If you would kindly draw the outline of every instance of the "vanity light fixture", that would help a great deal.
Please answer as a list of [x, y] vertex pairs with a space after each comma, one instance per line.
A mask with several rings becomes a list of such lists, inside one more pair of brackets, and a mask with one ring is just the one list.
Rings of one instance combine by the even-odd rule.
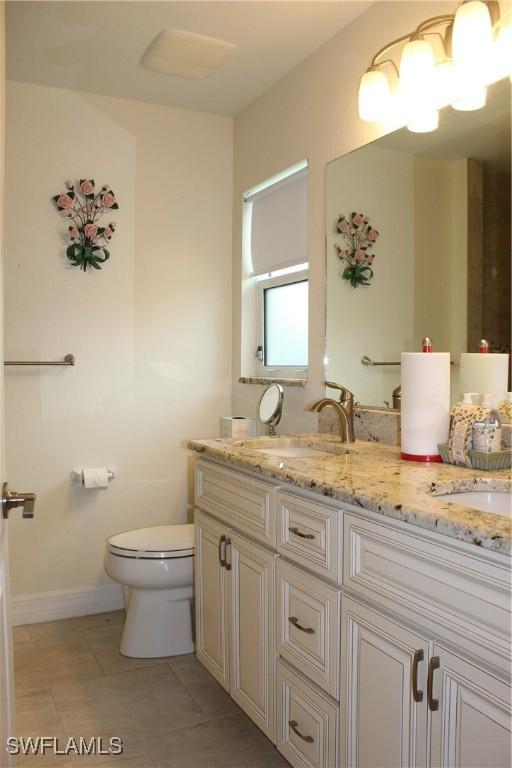
[[[454, 14], [444, 14], [425, 20], [412, 32], [400, 37], [383, 47], [374, 55], [367, 70], [361, 78], [359, 90], [359, 115], [362, 120], [370, 122], [382, 122], [392, 117], [397, 106], [409, 130], [417, 132], [434, 131], [438, 126], [438, 112], [440, 108], [451, 104], [454, 109], [468, 111], [482, 108], [486, 102], [486, 86], [506, 75], [512, 76], [512, 12], [500, 17], [500, 6], [497, 0], [465, 0]], [[389, 52], [399, 46], [402, 50], [398, 67]]]

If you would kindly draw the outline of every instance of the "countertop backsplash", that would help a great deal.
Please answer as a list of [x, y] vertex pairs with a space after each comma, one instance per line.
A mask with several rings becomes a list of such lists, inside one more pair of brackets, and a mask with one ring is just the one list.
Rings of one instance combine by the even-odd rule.
[[[354, 426], [356, 439], [396, 446], [400, 445], [400, 411], [379, 409], [360, 406], [355, 408], [354, 415]], [[339, 424], [337, 416], [333, 408], [326, 408], [319, 415], [319, 433], [334, 435], [339, 434]], [[502, 448], [512, 448], [512, 425], [507, 424], [502, 426]]]

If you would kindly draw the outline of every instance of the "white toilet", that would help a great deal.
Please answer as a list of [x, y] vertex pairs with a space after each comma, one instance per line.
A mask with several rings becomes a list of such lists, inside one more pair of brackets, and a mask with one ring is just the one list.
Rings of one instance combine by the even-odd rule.
[[107, 538], [105, 557], [105, 570], [112, 579], [122, 584], [124, 593], [128, 593], [126, 604], [126, 619], [120, 649], [121, 654], [129, 657], [150, 658], [187, 654], [193, 651], [193, 602], [194, 524], [156, 526], [126, 531]]

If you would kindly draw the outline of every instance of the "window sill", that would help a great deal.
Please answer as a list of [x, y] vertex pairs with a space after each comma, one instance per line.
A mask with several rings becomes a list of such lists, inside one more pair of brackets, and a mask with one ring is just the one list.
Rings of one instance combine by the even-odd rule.
[[264, 377], [239, 377], [238, 382], [242, 384], [269, 385], [275, 383], [285, 386], [300, 387], [305, 387], [308, 379], [302, 378], [286, 378]]

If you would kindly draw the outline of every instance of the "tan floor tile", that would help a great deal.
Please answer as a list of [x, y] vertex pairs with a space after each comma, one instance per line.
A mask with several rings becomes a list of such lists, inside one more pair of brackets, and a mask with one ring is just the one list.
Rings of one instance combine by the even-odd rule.
[[130, 658], [121, 655], [119, 651], [120, 639], [119, 635], [113, 632], [107, 634], [97, 635], [87, 639], [88, 645], [105, 674], [114, 674], [120, 672], [149, 667], [156, 665], [165, 663], [167, 659]]
[[73, 638], [80, 636], [81, 631], [77, 625], [75, 617], [56, 621], [42, 622], [28, 625], [27, 627], [31, 639], [38, 642], [53, 640], [63, 640]]
[[268, 739], [241, 713], [240, 715], [222, 718], [155, 737], [147, 740], [149, 749], [157, 768], [285, 768], [289, 765], [279, 754]]
[[56, 683], [50, 687], [66, 732], [77, 734], [117, 735], [122, 737], [126, 734], [144, 736], [148, 734], [161, 733], [180, 727], [204, 721], [207, 717], [199, 705], [169, 668], [165, 665], [103, 677], [94, 681], [75, 684]]
[[62, 728], [60, 718], [54, 704], [51, 694], [47, 691], [40, 691], [30, 694], [16, 696], [16, 730], [18, 734], [25, 736], [34, 736], [53, 735], [61, 732]]
[[36, 641], [58, 639], [74, 638], [86, 635], [105, 628], [115, 626], [122, 626], [124, 622], [124, 611], [117, 611], [113, 612], [96, 614], [29, 625], [27, 628], [31, 639]]
[[30, 635], [29, 630], [27, 626], [18, 626], [12, 628], [12, 633], [13, 643], [15, 644], [23, 642], [26, 642], [30, 640]]
[[14, 648], [14, 663], [16, 691], [21, 694], [48, 688], [48, 683], [63, 679], [81, 679], [102, 676], [103, 672], [84, 639], [78, 637], [73, 638], [33, 641], [17, 644]]
[[241, 712], [240, 710], [227, 693], [198, 661], [194, 655], [190, 654], [175, 657], [169, 661], [169, 666], [210, 718], [221, 717]]

